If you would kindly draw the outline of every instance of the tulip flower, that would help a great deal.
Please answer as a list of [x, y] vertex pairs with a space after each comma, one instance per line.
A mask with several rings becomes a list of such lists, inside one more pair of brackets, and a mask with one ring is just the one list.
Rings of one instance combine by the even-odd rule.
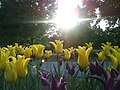
[[10, 56], [14, 56], [15, 58], [16, 54], [15, 49], [12, 45], [7, 45], [8, 48], [10, 52]]
[[50, 42], [50, 45], [51, 43], [54, 47], [57, 55], [61, 54], [63, 51], [63, 41], [57, 40], [54, 41], [56, 42]]
[[67, 76], [63, 75], [60, 80], [58, 80], [56, 75], [52, 74], [52, 77], [50, 81], [46, 78], [45, 78], [42, 76], [39, 77], [45, 82], [43, 83], [49, 87], [49, 90], [67, 90], [65, 79], [66, 77]]
[[45, 57], [48, 58], [51, 56], [52, 56], [52, 51], [50, 50], [45, 50]]
[[10, 50], [6, 47], [2, 47], [1, 50], [4, 52], [6, 52]]
[[17, 44], [16, 42], [14, 47], [17, 52], [19, 47], [18, 44], [18, 42]]
[[93, 43], [89, 42], [90, 43], [84, 43], [86, 44], [88, 48], [92, 47]]
[[74, 52], [76, 49], [72, 47], [68, 48], [71, 52]]
[[51, 74], [45, 71], [41, 72], [39, 72], [40, 74], [41, 82], [43, 86], [47, 86], [48, 85], [49, 87], [49, 81], [47, 80], [50, 75]]
[[37, 45], [33, 45], [31, 46], [32, 48], [34, 57], [35, 56], [37, 56], [38, 50], [36, 46]]
[[108, 55], [111, 59], [112, 60], [112, 64], [113, 68], [117, 69], [115, 68], [117, 68], [119, 63], [118, 64], [118, 59], [114, 56], [111, 54], [109, 55]]
[[4, 74], [4, 77], [6, 81], [13, 83], [17, 80], [17, 75], [16, 66], [12, 58], [11, 59], [10, 57], [9, 62], [6, 62], [6, 66]]
[[75, 56], [75, 51], [76, 49], [72, 47], [71, 48], [67, 48], [69, 49], [71, 53], [71, 57], [69, 58], [73, 59]]
[[97, 53], [99, 61], [100, 60], [105, 60], [106, 58], [104, 51], [100, 51], [102, 52]]
[[15, 64], [17, 60], [16, 59], [15, 57], [11, 56], [9, 56], [7, 62], [13, 62]]
[[31, 67], [33, 68], [32, 69], [35, 71], [37, 70], [37, 66], [35, 65]]
[[95, 63], [91, 62], [89, 65], [91, 75], [92, 74], [93, 75], [97, 74], [95, 75], [101, 76], [103, 73], [103, 69], [102, 71], [103, 67], [103, 63], [104, 62], [100, 63], [96, 60], [96, 62]]
[[66, 60], [70, 59], [71, 55], [71, 51], [67, 50], [69, 49], [64, 49], [64, 56], [65, 60]]
[[106, 42], [106, 44], [102, 43], [103, 46], [101, 46], [103, 50], [104, 51], [106, 56], [109, 54], [110, 54], [111, 46], [111, 42]]
[[10, 53], [10, 51], [8, 51], [4, 52], [0, 47], [0, 70], [5, 70], [6, 62], [8, 62], [8, 58]]
[[73, 64], [70, 66], [67, 61], [66, 65], [66, 69], [67, 69], [69, 74], [72, 75], [74, 75], [75, 71], [75, 66], [76, 68], [75, 64]]
[[106, 72], [107, 70], [110, 74], [111, 68], [110, 64], [109, 66], [106, 67]]
[[119, 46], [114, 46], [114, 49], [119, 53], [120, 53], [120, 49]]
[[24, 56], [27, 58], [30, 58], [32, 54], [32, 52], [31, 48], [26, 47], [24, 52]]
[[91, 47], [86, 50], [86, 47], [84, 47], [78, 46], [78, 50], [77, 48], [76, 50], [78, 54], [78, 62], [79, 66], [83, 69], [86, 69], [88, 66], [88, 58], [90, 53], [92, 49], [92, 47]]
[[25, 77], [26, 76], [28, 72], [27, 68], [28, 62], [32, 59], [28, 58], [25, 59], [25, 56], [18, 55], [17, 58], [18, 59], [16, 63], [16, 65], [18, 77]]
[[38, 44], [39, 45], [34, 45], [32, 46], [33, 52], [33, 53], [38, 59], [42, 57], [44, 53], [45, 46], [44, 45]]
[[44, 53], [45, 46], [44, 46], [40, 44], [38, 45], [37, 46], [38, 50], [37, 57], [38, 58], [42, 57]]
[[104, 78], [99, 76], [94, 75], [90, 76], [95, 79], [96, 79], [101, 82], [104, 87], [104, 90], [120, 90], [120, 82], [119, 71], [118, 73], [115, 69], [111, 69], [111, 71], [109, 74], [103, 67], [102, 70], [104, 74]]
[[67, 90], [65, 79], [66, 78], [64, 74], [60, 79], [59, 81], [57, 78], [53, 73], [52, 78], [52, 79], [50, 83], [50, 90]]
[[114, 46], [114, 49], [118, 51], [119, 51], [119, 46]]
[[117, 49], [111, 48], [112, 53], [111, 54], [115, 57], [117, 58], [118, 62], [119, 64], [120, 62], [120, 58], [119, 60], [120, 56], [120, 52], [119, 49]]
[[19, 54], [23, 55], [24, 53], [24, 48], [21, 44], [18, 48], [18, 50]]

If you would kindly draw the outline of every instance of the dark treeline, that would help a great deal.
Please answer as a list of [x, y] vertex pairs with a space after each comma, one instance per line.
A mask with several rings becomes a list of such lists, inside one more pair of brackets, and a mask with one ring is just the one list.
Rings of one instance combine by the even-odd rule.
[[[61, 30], [61, 32], [57, 32], [62, 34], [59, 36], [54, 36], [50, 38], [46, 35], [46, 31], [52, 26], [55, 26], [52, 24], [39, 23], [39, 21], [53, 19], [55, 14], [55, 10], [57, 9], [57, 0], [0, 0], [0, 46], [4, 46], [8, 44], [13, 44], [17, 42], [21, 44], [27, 43], [31, 44], [36, 43], [45, 43], [50, 41], [51, 40], [59, 39], [63, 39], [66, 47], [74, 46], [75, 47], [78, 45], [83, 45], [87, 42], [93, 42], [95, 48], [99, 48], [101, 44], [101, 43], [105, 43], [107, 41], [112, 42], [113, 45], [119, 45], [120, 47], [120, 39], [119, 41], [120, 35], [120, 27], [119, 23], [120, 19], [120, 11], [119, 13], [120, 7], [120, 1], [118, 0], [104, 0], [104, 2], [103, 2], [100, 0], [83, 0], [83, 7], [82, 8], [78, 6], [79, 12], [80, 13], [79, 16], [83, 18], [88, 18], [97, 17], [95, 13], [94, 13], [96, 8], [99, 8], [101, 17], [97, 20], [95, 25], [94, 27], [90, 27], [90, 22], [92, 21], [85, 22], [78, 25], [73, 29], [70, 30], [66, 32], [65, 30]], [[108, 20], [109, 28], [108, 26], [104, 32], [101, 28], [95, 26], [102, 20], [100, 19]], [[118, 27], [114, 27], [117, 23]]]

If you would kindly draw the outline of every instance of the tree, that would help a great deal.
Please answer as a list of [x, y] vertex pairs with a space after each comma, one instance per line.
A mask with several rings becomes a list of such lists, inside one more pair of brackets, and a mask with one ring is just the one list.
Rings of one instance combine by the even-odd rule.
[[98, 9], [99, 9], [100, 13], [100, 18], [99, 18], [97, 23], [102, 19], [104, 19], [110, 21], [108, 22], [111, 28], [111, 25], [113, 28], [115, 24], [116, 24], [120, 25], [120, 0], [82, 0], [83, 2], [83, 8], [81, 8], [81, 12], [82, 11], [84, 15], [88, 15], [96, 17], [95, 10]]
[[57, 7], [55, 2], [57, 1], [53, 0], [1, 0], [0, 3], [0, 36], [1, 45], [12, 44], [16, 42], [22, 43], [28, 39], [29, 38], [42, 38], [38, 40], [44, 41], [43, 40], [43, 38], [47, 28], [50, 28], [44, 23], [40, 23], [44, 20], [48, 20], [52, 18], [54, 18], [53, 17], [55, 10]]

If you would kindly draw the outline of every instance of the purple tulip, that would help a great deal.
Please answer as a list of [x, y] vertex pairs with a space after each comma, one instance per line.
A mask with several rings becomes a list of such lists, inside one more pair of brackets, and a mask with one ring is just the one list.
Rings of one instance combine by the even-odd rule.
[[66, 85], [65, 79], [65, 75], [62, 76], [60, 80], [60, 82], [57, 78], [56, 75], [53, 74], [52, 77], [52, 79], [50, 83], [50, 90], [67, 90]]
[[89, 66], [91, 74], [94, 75], [96, 74], [96, 65], [94, 63], [90, 63]]
[[103, 77], [98, 76], [94, 75], [90, 76], [95, 79], [96, 79], [101, 82], [104, 87], [104, 90], [120, 90], [120, 75], [117, 70], [113, 69], [112, 68], [110, 73], [108, 73], [103, 67], [102, 70], [104, 74], [104, 80]]
[[65, 81], [66, 75], [64, 74], [60, 79], [59, 81], [57, 77], [55, 74], [52, 74], [51, 80], [49, 81], [46, 77], [45, 79], [46, 75], [44, 78], [44, 74], [42, 75], [40, 75], [40, 77], [46, 86], [47, 85], [49, 88], [49, 90], [67, 90], [66, 86], [66, 82]]
[[49, 83], [48, 78], [50, 75], [51, 74], [45, 71], [41, 72], [43, 73], [40, 72], [40, 75], [39, 75], [41, 79], [41, 82], [43, 86], [49, 86]]
[[72, 75], [74, 75], [75, 71], [76, 64], [75, 66], [75, 64], [69, 65], [69, 62], [66, 62], [66, 69], [67, 69], [69, 74]]
[[101, 76], [103, 73], [103, 69], [102, 71], [103, 65], [102, 64], [104, 63], [99, 63], [96, 59], [96, 62], [94, 63], [91, 62], [89, 65], [90, 71], [92, 75], [98, 74], [96, 75]]
[[75, 71], [75, 64], [72, 64], [72, 66], [69, 66], [68, 72], [70, 75], [74, 75]]
[[75, 52], [71, 52], [71, 57], [69, 58], [74, 59], [76, 56], [76, 52], [74, 51]]

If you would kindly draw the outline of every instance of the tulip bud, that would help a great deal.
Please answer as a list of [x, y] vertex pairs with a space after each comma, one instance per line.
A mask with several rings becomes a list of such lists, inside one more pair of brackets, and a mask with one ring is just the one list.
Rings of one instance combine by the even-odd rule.
[[57, 40], [56, 39], [54, 44], [54, 42], [50, 42], [50, 45], [51, 43], [54, 47], [57, 55], [61, 54], [63, 51], [63, 41]]
[[24, 54], [26, 58], [30, 58], [32, 54], [32, 50], [30, 48], [26, 47], [24, 53]]
[[69, 66], [68, 72], [70, 75], [74, 75], [75, 71], [75, 66], [73, 64], [70, 68]]
[[17, 73], [19, 77], [25, 77], [26, 76], [28, 72], [27, 68], [28, 62], [32, 59], [28, 58], [25, 59], [25, 56], [18, 55], [18, 59], [16, 63], [17, 67], [16, 66], [17, 70]]
[[4, 77], [6, 81], [13, 83], [17, 80], [17, 73], [15, 64], [11, 62], [7, 62], [9, 63], [6, 63], [6, 69], [5, 67]]

